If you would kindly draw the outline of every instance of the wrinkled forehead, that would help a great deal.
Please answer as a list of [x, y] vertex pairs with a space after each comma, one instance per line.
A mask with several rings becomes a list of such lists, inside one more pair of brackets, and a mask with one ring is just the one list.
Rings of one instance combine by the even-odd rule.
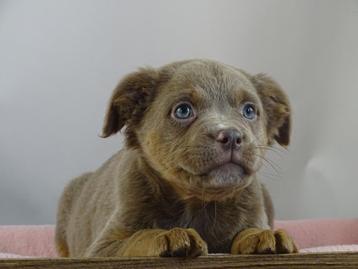
[[198, 62], [185, 65], [175, 72], [166, 88], [168, 98], [174, 98], [181, 95], [189, 95], [193, 99], [209, 100], [213, 103], [222, 104], [228, 102], [234, 104], [243, 99], [254, 102], [260, 102], [255, 89], [245, 74], [232, 67], [216, 63], [206, 63]]

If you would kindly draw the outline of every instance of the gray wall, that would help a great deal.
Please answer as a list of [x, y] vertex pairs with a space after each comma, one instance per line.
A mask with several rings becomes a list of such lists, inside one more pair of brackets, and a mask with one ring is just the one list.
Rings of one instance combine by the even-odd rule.
[[263, 172], [263, 181], [269, 185], [277, 210], [277, 218], [289, 219], [325, 217], [357, 217], [358, 178], [357, 173], [358, 127], [358, 31], [358, 1], [245, 1], [227, 0], [217, 1], [191, 0], [171, 1], [164, 0], [144, 1], [72, 1], [68, 0], [58, 1], [44, 0], [22, 1], [0, 0], [0, 224], [27, 224], [54, 223], [57, 200], [65, 184], [74, 176], [97, 167], [121, 146], [121, 136], [104, 140], [99, 137], [106, 104], [112, 90], [120, 77], [140, 66], [147, 65], [157, 66], [176, 60], [190, 58], [211, 58], [243, 68], [252, 73], [267, 72], [280, 82], [291, 98], [294, 112], [294, 119], [292, 144], [288, 151], [282, 149], [269, 155], [276, 169], [267, 164]]

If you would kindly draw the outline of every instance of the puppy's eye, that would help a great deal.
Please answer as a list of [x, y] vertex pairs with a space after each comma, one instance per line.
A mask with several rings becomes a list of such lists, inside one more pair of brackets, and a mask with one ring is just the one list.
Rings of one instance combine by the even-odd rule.
[[186, 102], [184, 103], [180, 103], [174, 107], [172, 114], [172, 117], [179, 120], [188, 120], [194, 117], [194, 111], [191, 104]]
[[247, 103], [243, 106], [242, 110], [242, 114], [246, 119], [253, 120], [256, 118], [257, 114], [256, 110], [253, 104], [249, 103]]

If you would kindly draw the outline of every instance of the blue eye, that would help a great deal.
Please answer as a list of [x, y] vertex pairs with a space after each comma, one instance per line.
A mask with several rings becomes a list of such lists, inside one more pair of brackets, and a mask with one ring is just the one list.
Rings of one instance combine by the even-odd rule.
[[255, 119], [257, 115], [256, 110], [253, 104], [249, 103], [248, 103], [244, 105], [242, 110], [242, 114], [246, 119], [253, 120]]
[[175, 118], [181, 120], [186, 120], [192, 118], [194, 115], [193, 109], [191, 105], [188, 103], [182, 103], [178, 105], [177, 105], [174, 110], [173, 113]]

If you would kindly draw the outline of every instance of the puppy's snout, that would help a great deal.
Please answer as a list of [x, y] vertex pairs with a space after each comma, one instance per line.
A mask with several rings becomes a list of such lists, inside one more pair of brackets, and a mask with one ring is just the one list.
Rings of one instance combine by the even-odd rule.
[[242, 135], [237, 129], [233, 128], [228, 128], [230, 129], [224, 129], [219, 131], [217, 134], [215, 139], [218, 144], [226, 150], [232, 149], [236, 149], [240, 147], [243, 138]]

